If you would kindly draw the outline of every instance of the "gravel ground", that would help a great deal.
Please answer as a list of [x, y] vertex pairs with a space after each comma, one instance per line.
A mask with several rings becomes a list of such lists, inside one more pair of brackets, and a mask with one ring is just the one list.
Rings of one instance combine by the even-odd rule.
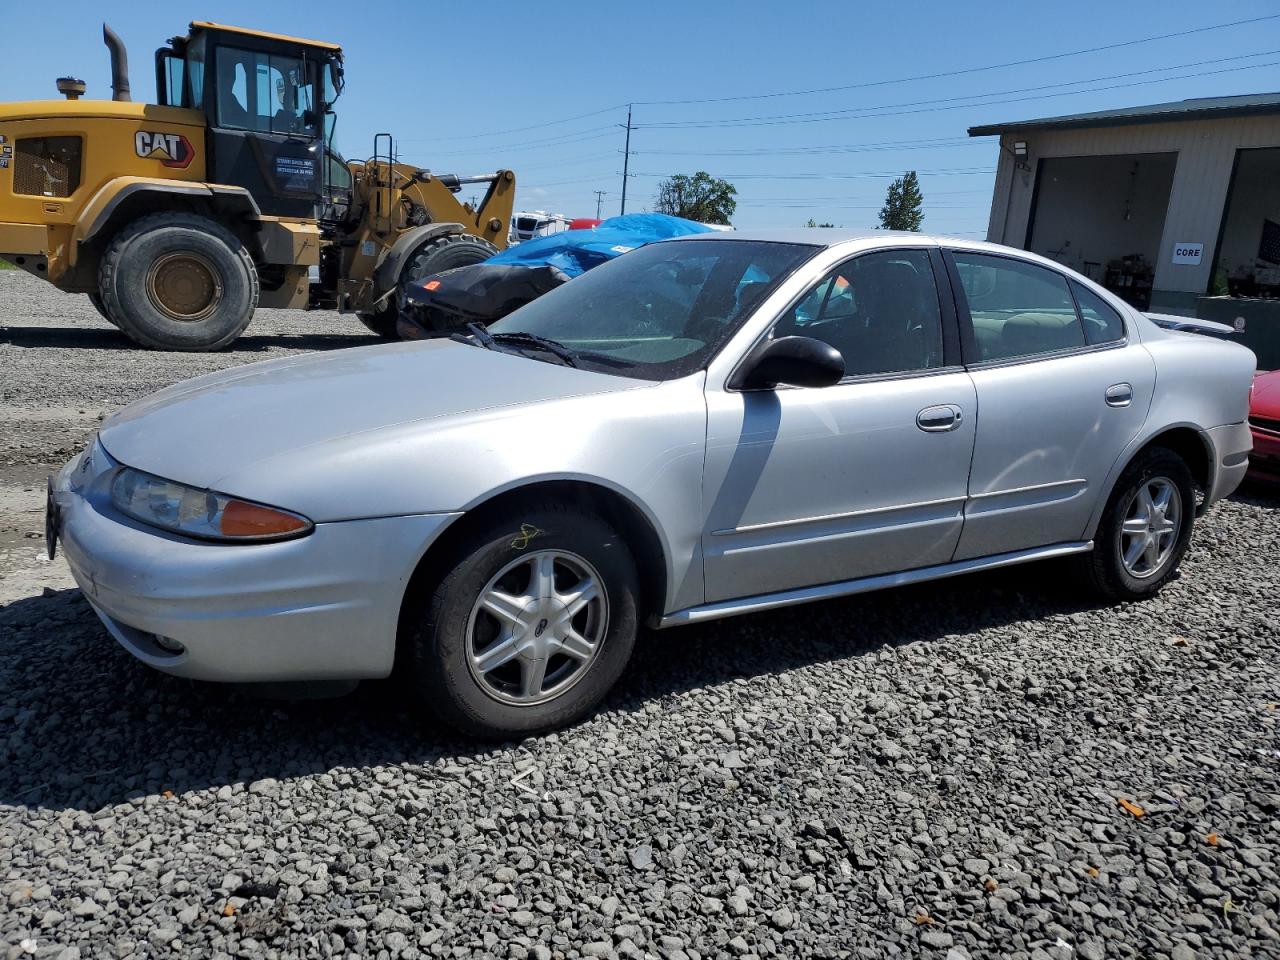
[[[368, 684], [346, 699], [282, 703], [151, 673], [108, 639], [75, 589], [35, 589], [0, 608], [0, 940], [9, 956], [230, 956], [765, 957], [1085, 957], [1280, 957], [1280, 562], [1280, 502], [1254, 491], [1217, 506], [1200, 524], [1182, 577], [1149, 603], [1098, 609], [1062, 586], [1060, 567], [1042, 565], [646, 636], [623, 684], [592, 720], [557, 735], [496, 747], [463, 742], [400, 711], [385, 684]], [[19, 276], [0, 274], [0, 309], [15, 319], [0, 337], [5, 469], [34, 471], [69, 454], [104, 410], [186, 374], [285, 351], [366, 342], [345, 319], [262, 314], [236, 352], [197, 358], [130, 351], [83, 307]], [[21, 527], [27, 503], [18, 480], [9, 483], [3, 523]]]

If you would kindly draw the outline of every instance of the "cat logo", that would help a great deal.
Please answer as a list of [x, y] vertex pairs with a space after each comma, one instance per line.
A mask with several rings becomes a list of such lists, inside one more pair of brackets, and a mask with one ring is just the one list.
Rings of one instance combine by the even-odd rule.
[[135, 151], [139, 157], [158, 160], [166, 167], [182, 169], [190, 164], [194, 156], [194, 150], [185, 135], [141, 130], [135, 134]]

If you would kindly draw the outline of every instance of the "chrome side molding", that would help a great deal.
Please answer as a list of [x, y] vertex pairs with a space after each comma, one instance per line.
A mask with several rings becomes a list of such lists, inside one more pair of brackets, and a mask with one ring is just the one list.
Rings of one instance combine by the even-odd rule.
[[726, 617], [795, 605], [817, 600], [853, 595], [974, 572], [1087, 552], [1093, 549], [1093, 541], [1063, 543], [911, 570], [707, 604], [674, 612], [663, 617], [653, 625], [660, 628], [697, 623]]

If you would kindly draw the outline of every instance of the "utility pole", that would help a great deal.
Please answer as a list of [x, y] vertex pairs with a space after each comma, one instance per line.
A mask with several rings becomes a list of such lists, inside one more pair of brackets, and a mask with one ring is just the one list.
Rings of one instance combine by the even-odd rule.
[[624, 165], [620, 213], [625, 215], [629, 161], [629, 147], [630, 135], [632, 127], [632, 104], [628, 104], [628, 114], [626, 128], [626, 135], [624, 151]]
[[596, 194], [597, 202], [596, 219], [600, 219], [602, 202], [605, 191], [598, 190], [593, 192]]

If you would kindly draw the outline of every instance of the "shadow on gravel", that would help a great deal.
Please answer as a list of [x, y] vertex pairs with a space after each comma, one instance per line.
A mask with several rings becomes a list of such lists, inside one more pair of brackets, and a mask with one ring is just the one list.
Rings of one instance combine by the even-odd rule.
[[1280, 483], [1273, 483], [1247, 478], [1244, 483], [1227, 499], [1254, 506], [1270, 509], [1280, 509]]
[[[112, 350], [143, 350], [118, 331], [98, 328], [79, 328], [23, 326], [19, 327], [0, 327], [0, 344], [11, 344], [19, 347], [38, 348]], [[301, 333], [294, 335], [271, 334], [256, 335], [250, 332], [240, 337], [221, 353], [247, 353], [260, 352], [276, 347], [300, 350], [320, 351], [359, 346], [369, 346], [383, 341], [362, 330], [358, 321], [352, 318], [354, 328], [352, 334], [311, 334]]]
[[[385, 764], [420, 764], [510, 752], [511, 747], [468, 742], [417, 717], [388, 682], [369, 683], [340, 699], [292, 702], [262, 700], [230, 687], [175, 679], [145, 668], [110, 639], [76, 589], [14, 602], [0, 613], [0, 805], [93, 810], [136, 796], [202, 789], [266, 778], [284, 778]], [[657, 701], [668, 711], [682, 709], [681, 691], [865, 654], [882, 648], [1021, 622], [1036, 630], [1037, 618], [1089, 609], [1063, 582], [1059, 568], [1052, 562], [644, 635], [628, 672], [603, 709], [626, 714]], [[592, 734], [590, 725], [558, 735], [565, 742]]]

